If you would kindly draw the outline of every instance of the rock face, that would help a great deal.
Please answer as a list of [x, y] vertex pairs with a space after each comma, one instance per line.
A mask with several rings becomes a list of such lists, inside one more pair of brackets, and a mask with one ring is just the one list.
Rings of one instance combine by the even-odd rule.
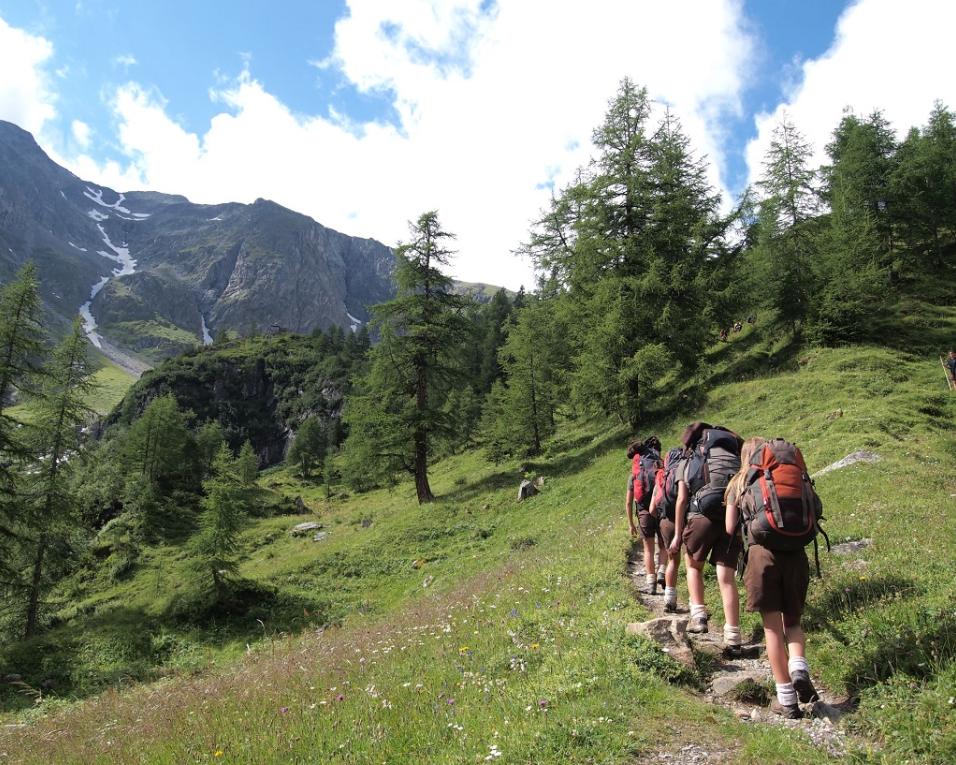
[[830, 472], [848, 467], [859, 462], [870, 463], [880, 462], [881, 458], [878, 454], [865, 450], [858, 450], [837, 461], [815, 473], [812, 477], [815, 479]]
[[532, 481], [525, 479], [520, 483], [517, 497], [518, 501], [522, 501], [538, 494], [538, 490]]
[[0, 120], [0, 281], [6, 281], [26, 260], [34, 259], [39, 269], [45, 308], [53, 324], [63, 328], [80, 310], [93, 342], [108, 352], [110, 346], [156, 361], [202, 343], [225, 329], [246, 335], [274, 326], [303, 334], [317, 327], [356, 327], [369, 318], [368, 307], [393, 296], [391, 249], [374, 240], [351, 237], [325, 227], [310, 218], [261, 199], [252, 204], [198, 205], [181, 196], [147, 192], [121, 193], [83, 181], [49, 159], [28, 132]]

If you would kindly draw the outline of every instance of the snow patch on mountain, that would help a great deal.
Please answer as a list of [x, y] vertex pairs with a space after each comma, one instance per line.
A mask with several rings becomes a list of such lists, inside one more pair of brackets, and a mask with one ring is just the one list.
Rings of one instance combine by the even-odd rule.
[[99, 222], [107, 220], [110, 216], [99, 211], [95, 209], [92, 209], [87, 212], [88, 217], [92, 218], [95, 221]]
[[205, 320], [205, 316], [201, 313], [201, 334], [203, 345], [211, 345], [213, 342], [213, 338], [209, 331]]
[[68, 241], [68, 245], [79, 251], [84, 252], [88, 252], [87, 248], [81, 247], [75, 244], [71, 241]]
[[83, 194], [88, 198], [103, 207], [108, 209], [112, 209], [119, 213], [130, 215], [130, 210], [122, 206], [122, 203], [125, 199], [125, 195], [119, 192], [117, 201], [111, 204], [106, 203], [102, 198], [103, 194], [102, 190], [87, 186]]
[[363, 323], [361, 320], [351, 315], [346, 309], [346, 313], [351, 323], [351, 328], [352, 332], [357, 332]]
[[92, 344], [98, 349], [102, 349], [102, 338], [100, 334], [96, 332], [97, 324], [91, 312], [91, 306], [92, 302], [109, 280], [110, 276], [104, 276], [92, 287], [89, 300], [80, 307], [79, 312], [81, 317], [84, 332]]

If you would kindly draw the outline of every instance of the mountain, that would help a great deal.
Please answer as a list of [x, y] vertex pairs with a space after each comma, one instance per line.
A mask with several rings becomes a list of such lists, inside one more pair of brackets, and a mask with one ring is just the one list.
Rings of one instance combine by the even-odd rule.
[[0, 280], [7, 280], [26, 260], [34, 259], [39, 269], [45, 306], [52, 326], [63, 326], [79, 312], [90, 340], [118, 363], [135, 368], [138, 361], [154, 362], [211, 340], [214, 334], [229, 331], [243, 335], [278, 327], [301, 333], [334, 325], [355, 328], [369, 318], [368, 307], [393, 296], [391, 249], [375, 240], [352, 237], [327, 228], [310, 218], [262, 198], [251, 204], [196, 205], [182, 196], [150, 192], [121, 192], [83, 181], [51, 160], [28, 132], [0, 120]]

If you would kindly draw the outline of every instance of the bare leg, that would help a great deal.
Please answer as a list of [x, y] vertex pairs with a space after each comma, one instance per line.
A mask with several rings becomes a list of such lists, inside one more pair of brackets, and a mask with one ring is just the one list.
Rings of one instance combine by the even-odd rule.
[[789, 658], [800, 657], [805, 657], [805, 645], [806, 637], [799, 620], [792, 624], [787, 624], [784, 618], [785, 634], [787, 645]]
[[645, 573], [649, 576], [653, 576], [656, 574], [656, 570], [654, 560], [654, 550], [655, 540], [653, 536], [649, 538], [643, 538], [644, 556], [644, 561]]
[[725, 624], [735, 627], [739, 627], [739, 596], [735, 576], [736, 570], [728, 566], [717, 564], [716, 569], [718, 582], [720, 590], [725, 620]]
[[703, 570], [704, 562], [698, 562], [693, 560], [690, 556], [685, 554], [685, 561], [687, 568], [687, 581], [689, 596], [689, 600], [691, 604], [704, 604], [704, 591]]
[[767, 654], [776, 684], [786, 684], [791, 682], [788, 661], [788, 656], [782, 614], [778, 611], [772, 612], [761, 612], [767, 647]]

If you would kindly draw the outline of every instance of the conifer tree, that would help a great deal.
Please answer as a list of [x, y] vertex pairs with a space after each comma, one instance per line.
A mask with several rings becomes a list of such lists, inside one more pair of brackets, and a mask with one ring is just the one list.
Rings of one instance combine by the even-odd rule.
[[304, 478], [309, 479], [314, 468], [323, 464], [328, 445], [328, 439], [327, 434], [317, 418], [311, 417], [301, 423], [296, 433], [288, 454], [288, 460], [292, 463], [298, 465], [301, 474]]
[[[131, 426], [124, 440], [125, 459], [130, 472], [136, 472], [158, 487], [162, 495], [174, 488], [187, 488], [194, 485], [194, 450], [185, 415], [180, 409], [172, 393], [156, 397], [148, 404], [142, 414]], [[211, 437], [211, 431], [204, 436]]]
[[246, 439], [241, 448], [237, 460], [237, 470], [241, 483], [247, 488], [254, 488], [257, 477], [259, 465], [258, 458], [254, 450], [250, 441]]
[[22, 525], [32, 541], [30, 571], [27, 586], [25, 637], [33, 636], [38, 629], [42, 594], [47, 586], [44, 569], [48, 552], [57, 540], [66, 534], [75, 518], [77, 503], [70, 487], [71, 459], [80, 447], [80, 430], [93, 414], [84, 401], [94, 386], [91, 380], [92, 370], [87, 354], [87, 343], [79, 321], [75, 319], [70, 333], [54, 350], [44, 379], [33, 425], [35, 454], [41, 455], [39, 471], [31, 475]]
[[413, 475], [420, 504], [434, 500], [428, 479], [428, 466], [435, 439], [454, 430], [455, 422], [443, 408], [445, 396], [461, 373], [456, 358], [459, 345], [468, 328], [462, 314], [463, 299], [453, 293], [451, 279], [440, 270], [449, 263], [452, 253], [447, 244], [454, 236], [442, 229], [436, 211], [423, 213], [411, 228], [412, 240], [396, 248], [397, 298], [374, 307], [375, 324], [381, 334], [379, 344], [370, 352], [372, 368], [345, 410], [351, 433], [345, 447], [353, 476], [364, 471], [387, 476], [403, 470]]
[[249, 494], [240, 471], [240, 467], [227, 445], [223, 444], [215, 457], [212, 476], [203, 482], [204, 496], [201, 503], [203, 511], [200, 517], [200, 529], [192, 544], [196, 565], [199, 570], [209, 575], [218, 597], [224, 596], [229, 577], [235, 575], [238, 567], [239, 535], [249, 507]]
[[815, 243], [808, 224], [818, 209], [818, 196], [816, 186], [816, 173], [809, 165], [813, 150], [792, 123], [785, 117], [775, 129], [764, 163], [764, 173], [757, 185], [760, 192], [758, 262], [760, 267], [755, 286], [767, 299], [767, 304], [777, 311], [779, 320], [790, 324], [794, 331], [807, 314], [812, 291], [811, 272], [815, 250]]

